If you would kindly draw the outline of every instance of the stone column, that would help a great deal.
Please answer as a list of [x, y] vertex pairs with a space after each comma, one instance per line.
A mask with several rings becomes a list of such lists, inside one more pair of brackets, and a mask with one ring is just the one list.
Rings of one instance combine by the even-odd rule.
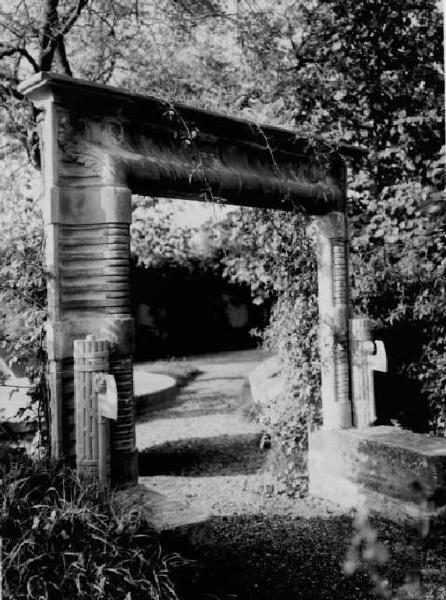
[[97, 185], [54, 186], [47, 201], [46, 217], [48, 266], [50, 271], [49, 299], [48, 346], [51, 383], [54, 453], [73, 461], [76, 452], [73, 383], [73, 341], [91, 334], [111, 341], [110, 371], [116, 378], [118, 393], [118, 420], [112, 427], [111, 441], [112, 461], [112, 477], [116, 482], [135, 481], [137, 476], [137, 458], [135, 444], [132, 359], [134, 340], [134, 325], [130, 310], [129, 271], [129, 227], [131, 220], [131, 191], [124, 186]]
[[352, 427], [352, 409], [350, 387], [350, 370], [348, 321], [350, 314], [348, 259], [348, 240], [345, 215], [341, 212], [333, 212], [323, 216], [314, 217], [311, 228], [315, 235], [315, 243], [318, 265], [318, 294], [320, 329], [321, 386], [323, 421], [323, 429], [339, 429]]

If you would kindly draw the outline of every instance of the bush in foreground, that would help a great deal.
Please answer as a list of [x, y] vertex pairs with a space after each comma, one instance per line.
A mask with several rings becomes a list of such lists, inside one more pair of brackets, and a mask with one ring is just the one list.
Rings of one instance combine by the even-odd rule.
[[0, 517], [0, 534], [3, 538], [3, 598], [17, 600], [43, 599], [58, 600], [79, 599], [176, 600], [177, 596], [170, 578], [170, 570], [183, 561], [178, 555], [163, 555], [156, 534], [137, 512], [130, 512], [117, 504], [111, 496], [94, 483], [82, 481], [70, 470], [35, 463], [14, 474], [7, 475], [0, 483], [1, 510]]

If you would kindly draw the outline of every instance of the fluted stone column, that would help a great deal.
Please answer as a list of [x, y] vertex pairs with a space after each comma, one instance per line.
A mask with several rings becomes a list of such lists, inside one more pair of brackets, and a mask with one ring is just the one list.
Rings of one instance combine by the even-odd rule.
[[320, 328], [321, 386], [323, 421], [323, 429], [339, 429], [352, 427], [352, 409], [350, 387], [349, 331], [348, 326], [350, 311], [348, 261], [348, 240], [345, 215], [340, 212], [332, 212], [326, 215], [314, 217], [311, 228], [314, 235], [318, 266], [318, 293]]

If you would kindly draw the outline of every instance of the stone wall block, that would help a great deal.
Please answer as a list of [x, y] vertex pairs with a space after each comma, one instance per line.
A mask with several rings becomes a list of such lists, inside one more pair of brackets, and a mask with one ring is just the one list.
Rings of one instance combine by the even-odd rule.
[[434, 438], [393, 427], [381, 426], [362, 429], [355, 428], [336, 431], [315, 431], [310, 434], [308, 463], [311, 494], [336, 502], [347, 508], [366, 509], [396, 521], [440, 515], [446, 511], [446, 440], [439, 438]]

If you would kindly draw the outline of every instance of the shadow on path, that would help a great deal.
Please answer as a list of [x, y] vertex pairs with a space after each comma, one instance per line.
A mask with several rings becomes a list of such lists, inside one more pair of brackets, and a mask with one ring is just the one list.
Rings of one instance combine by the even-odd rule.
[[[176, 577], [178, 589], [183, 600], [344, 600], [369, 600], [381, 597], [375, 594], [369, 574], [361, 568], [352, 575], [346, 575], [342, 569], [353, 533], [352, 520], [346, 516], [335, 516], [328, 518], [300, 518], [285, 516], [260, 514], [248, 516], [216, 517], [210, 520], [201, 540], [195, 540], [192, 547], [185, 537], [184, 544], [179, 546], [179, 531], [166, 536], [165, 542], [197, 562], [194, 567], [177, 572]], [[382, 577], [389, 580], [391, 588], [395, 589], [403, 585], [407, 574], [419, 566], [422, 543], [415, 534], [402, 542], [400, 532], [398, 545], [394, 541], [397, 536], [390, 534], [386, 525], [381, 532], [390, 550], [390, 559], [382, 569]]]
[[256, 473], [264, 464], [266, 456], [265, 452], [259, 449], [261, 434], [255, 433], [233, 435], [223, 435], [207, 438], [191, 438], [169, 442], [150, 447], [139, 453], [139, 476], [170, 475], [196, 477], [244, 474]]

